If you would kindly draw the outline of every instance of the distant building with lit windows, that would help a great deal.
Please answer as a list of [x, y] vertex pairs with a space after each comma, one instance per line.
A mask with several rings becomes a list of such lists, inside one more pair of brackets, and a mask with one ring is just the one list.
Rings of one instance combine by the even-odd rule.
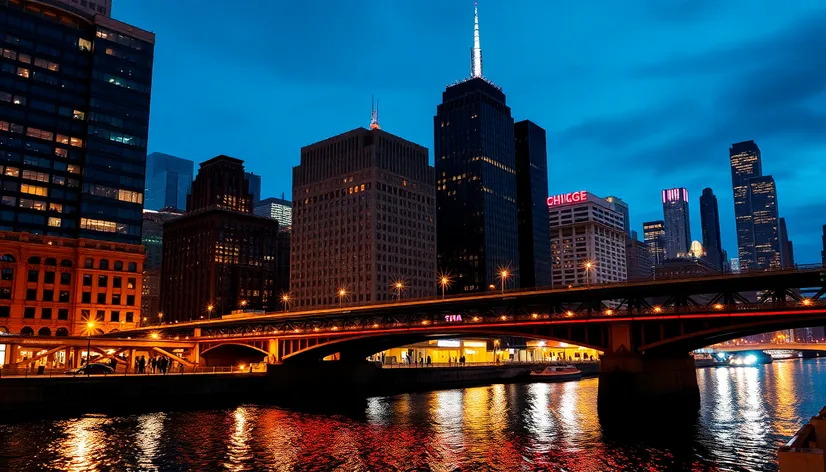
[[662, 199], [664, 220], [665, 238], [665, 255], [666, 259], [674, 259], [680, 257], [688, 253], [691, 244], [689, 214], [688, 191], [684, 188], [674, 188], [662, 190]]
[[752, 205], [749, 196], [750, 180], [762, 176], [762, 162], [760, 150], [754, 140], [732, 144], [730, 148], [730, 162], [732, 177], [736, 229], [738, 245], [738, 257], [740, 269], [745, 270], [756, 267], [755, 237], [753, 223]]
[[626, 232], [622, 213], [616, 209], [615, 205], [586, 191], [579, 191], [550, 197], [548, 202], [551, 254], [552, 287], [564, 287], [570, 285], [578, 285], [621, 282], [627, 280], [626, 253], [626, 240], [629, 236]]
[[0, 230], [17, 231], [61, 237], [99, 239], [140, 245], [146, 151], [155, 35], [108, 17], [111, 1], [73, 3], [68, 0], [55, 1], [9, 0], [2, 6], [3, 19], [0, 29], [0, 182]]
[[779, 222], [776, 185], [772, 176], [768, 175], [752, 178], [749, 182], [748, 198], [750, 202], [754, 240], [755, 265], [751, 268], [764, 269], [775, 269], [781, 267], [781, 251], [779, 233]]
[[398, 294], [395, 284], [400, 282], [402, 298], [432, 297], [437, 293], [434, 184], [433, 167], [428, 166], [428, 149], [382, 130], [376, 124], [371, 129], [359, 128], [301, 148], [301, 163], [293, 169], [293, 212], [291, 242], [290, 294], [293, 308], [301, 308], [372, 303], [394, 299]]
[[161, 311], [167, 321], [183, 321], [221, 316], [237, 310], [258, 310], [271, 311], [279, 307], [281, 293], [286, 290], [285, 281], [279, 278], [279, 226], [277, 221], [252, 215], [252, 199], [244, 173], [243, 161], [222, 155], [201, 163], [188, 200], [186, 215], [164, 223], [163, 232], [161, 283]]
[[663, 220], [643, 222], [643, 231], [644, 241], [649, 251], [651, 263], [655, 267], [663, 263], [666, 258], [665, 245], [665, 225]]
[[144, 210], [142, 233], [142, 242], [145, 248], [146, 258], [144, 265], [143, 276], [141, 318], [146, 318], [146, 322], [157, 322], [160, 311], [161, 276], [163, 248], [163, 227], [164, 223], [181, 217], [184, 213], [182, 210], [167, 209], [160, 211]]
[[282, 198], [275, 198], [271, 197], [262, 200], [254, 205], [254, 214], [265, 217], [277, 220], [282, 228], [289, 228], [292, 224], [292, 203], [289, 201]]

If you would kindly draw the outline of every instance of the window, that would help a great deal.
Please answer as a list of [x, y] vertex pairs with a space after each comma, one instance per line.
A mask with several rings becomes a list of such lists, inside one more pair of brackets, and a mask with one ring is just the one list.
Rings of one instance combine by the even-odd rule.
[[58, 301], [60, 302], [67, 303], [70, 301], [70, 292], [68, 291], [60, 291], [59, 293], [59, 297]]
[[105, 319], [105, 311], [103, 310], [97, 310], [96, 312], [95, 321], [99, 322], [103, 322]]
[[50, 203], [49, 206], [49, 210], [61, 213], [63, 212], [63, 205], [59, 203]]
[[52, 182], [57, 185], [65, 185], [66, 183], [66, 178], [62, 176], [54, 175], [52, 178]]
[[33, 209], [39, 211], [46, 211], [46, 202], [34, 200], [23, 198], [20, 199], [19, 207], [22, 208]]
[[29, 64], [31, 63], [31, 57], [30, 55], [21, 53], [20, 55], [19, 53], [18, 59], [19, 61], [24, 63]]
[[76, 174], [80, 174], [81, 173], [81, 169], [79, 165], [71, 164], [70, 163], [67, 167], [67, 171], [70, 173]]
[[29, 270], [28, 273], [28, 282], [32, 282], [34, 283], [38, 282], [38, 278], [39, 272], [38, 270]]
[[84, 262], [84, 267], [87, 268], [93, 268], [93, 266], [94, 262], [92, 258], [86, 258]]
[[24, 310], [24, 318], [29, 319], [33, 319], [35, 316], [35, 312], [36, 308], [34, 307], [25, 307]]
[[132, 323], [134, 317], [133, 312], [127, 312], [126, 315], [126, 320], [124, 320], [128, 323]]
[[4, 287], [0, 288], [0, 299], [9, 300], [11, 299], [11, 294], [12, 292], [10, 287]]
[[0, 280], [6, 280], [8, 281], [13, 280], [13, 274], [14, 270], [11, 268], [2, 268], [2, 275], [0, 276]]
[[109, 221], [86, 218], [81, 218], [81, 222], [80, 225], [81, 229], [86, 229], [96, 231], [112, 233], [119, 232], [123, 233], [122, 228], [120, 229], [118, 223]]
[[3, 196], [1, 201], [3, 205], [14, 206], [16, 206], [17, 199], [15, 197], [11, 196]]
[[47, 173], [40, 172], [29, 170], [24, 169], [22, 173], [22, 178], [28, 180], [32, 180], [42, 182], [49, 182], [49, 174]]
[[135, 306], [135, 295], [127, 295], [127, 303], [125, 303], [129, 306]]
[[81, 321], [89, 321], [90, 319], [90, 311], [88, 310], [81, 310]]
[[71, 282], [71, 273], [67, 272], [61, 272], [60, 280], [60, 284], [63, 285], [69, 285]]
[[[58, 310], [58, 314], [57, 319], [60, 320], [67, 320], [68, 318], [68, 309], [63, 308], [59, 308]], [[58, 329], [58, 335], [60, 335], [60, 329]], [[68, 333], [65, 334], [68, 335]]]
[[128, 271], [131, 272], [137, 272], [137, 263], [133, 262], [129, 262], [128, 265]]
[[62, 222], [61, 218], [52, 217], [48, 217], [48, 226], [53, 227], [60, 227]]
[[44, 289], [43, 292], [43, 296], [42, 300], [44, 301], [48, 301], [49, 302], [54, 301], [54, 291], [49, 289]]
[[55, 272], [46, 272], [45, 274], [44, 283], [47, 284], [54, 284], [55, 278]]
[[82, 51], [86, 52], [91, 50], [91, 42], [88, 40], [83, 38], [79, 38], [78, 41], [78, 48]]
[[10, 306], [0, 306], [0, 318], [9, 318], [10, 316]]
[[41, 311], [41, 319], [47, 319], [47, 320], [52, 318], [52, 309], [50, 308], [42, 308]]
[[59, 65], [53, 62], [43, 59], [39, 58], [35, 58], [34, 63], [35, 66], [47, 69], [51, 71], [55, 71], [55, 72], [59, 70]]
[[16, 71], [17, 75], [24, 78], [28, 78], [30, 77], [30, 73], [29, 69], [21, 67], [18, 67]]
[[66, 149], [60, 148], [55, 148], [55, 155], [61, 157], [65, 158], [68, 157], [68, 152]]
[[4, 171], [4, 175], [12, 177], [18, 177], [19, 175], [19, 169], [15, 167], [12, 167], [6, 166]]
[[83, 140], [79, 138], [71, 137], [70, 140], [70, 145], [76, 147], [83, 147]]
[[130, 289], [134, 289], [136, 285], [136, 278], [128, 278], [127, 284], [127, 288]]
[[54, 133], [48, 131], [37, 129], [38, 128], [29, 127], [26, 134], [28, 136], [40, 139], [48, 140], [50, 141], [54, 139]]
[[99, 262], [99, 268], [102, 270], [108, 270], [109, 266], [109, 261], [106, 259], [101, 259]]
[[107, 287], [108, 285], [108, 276], [106, 275], [99, 275], [98, 278], [98, 286], [101, 287]]
[[114, 266], [114, 270], [118, 271], [122, 271], [123, 269], [123, 262], [118, 260], [119, 261], [115, 261]]
[[91, 303], [91, 292], [83, 292], [82, 295], [82, 303]]
[[120, 312], [115, 310], [112, 310], [110, 314], [110, 321], [113, 322], [119, 322], [120, 320]]
[[113, 288], [121, 288], [122, 286], [122, 278], [120, 277], [113, 277]]
[[23, 193], [40, 196], [48, 196], [48, 191], [47, 187], [39, 186], [23, 183], [20, 187], [20, 192]]
[[83, 280], [82, 285], [85, 286], [92, 286], [92, 275], [90, 274], [83, 274]]
[[112, 300], [111, 304], [114, 305], [121, 305], [121, 295], [119, 294], [113, 294], [112, 296]]
[[97, 303], [100, 304], [106, 304], [106, 293], [104, 292], [99, 292], [97, 295]]
[[27, 289], [26, 292], [26, 300], [29, 301], [35, 301], [36, 299], [37, 293], [37, 289]]
[[84, 120], [85, 118], [85, 112], [78, 110], [73, 110], [72, 115], [73, 119]]

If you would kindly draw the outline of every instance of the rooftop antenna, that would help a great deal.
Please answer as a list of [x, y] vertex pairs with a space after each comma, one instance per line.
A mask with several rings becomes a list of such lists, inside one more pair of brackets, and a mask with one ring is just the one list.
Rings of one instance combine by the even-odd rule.
[[480, 42], [478, 11], [478, 4], [475, 0], [474, 5], [474, 39], [473, 46], [471, 50], [471, 77], [476, 78], [482, 78], [482, 54]]
[[370, 129], [372, 130], [377, 129], [381, 129], [378, 120], [378, 101], [371, 97], [372, 101], [371, 106], [371, 116]]

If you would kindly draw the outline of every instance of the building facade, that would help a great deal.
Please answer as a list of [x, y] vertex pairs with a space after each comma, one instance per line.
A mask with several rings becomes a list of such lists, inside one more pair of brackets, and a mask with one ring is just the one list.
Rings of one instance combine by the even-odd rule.
[[0, 332], [27, 335], [54, 336], [81, 336], [89, 334], [88, 322], [93, 324], [92, 335], [138, 327], [140, 318], [142, 270], [144, 255], [143, 246], [86, 239], [66, 238], [2, 231], [0, 238]]
[[[755, 263], [748, 268], [765, 269], [781, 268], [781, 252], [779, 236], [779, 222], [776, 186], [773, 177], [769, 175], [752, 178], [749, 183], [748, 200], [749, 198], [752, 214], [752, 226], [754, 235]], [[741, 259], [741, 270], [743, 269]]]
[[604, 199], [614, 205], [616, 210], [622, 213], [625, 224], [625, 232], [631, 236], [630, 213], [628, 204], [620, 198], [615, 196], [609, 196]]
[[684, 188], [675, 188], [662, 190], [662, 199], [665, 230], [665, 253], [666, 259], [674, 259], [683, 256], [688, 253], [691, 244], [689, 214], [688, 190]]
[[631, 281], [648, 280], [652, 279], [654, 263], [652, 263], [651, 256], [648, 245], [644, 242], [637, 239], [635, 230], [626, 242], [626, 258], [627, 280]]
[[707, 259], [716, 267], [720, 269], [724, 268], [726, 262], [723, 249], [722, 250], [718, 205], [718, 201], [711, 188], [704, 188], [700, 200], [700, 209], [702, 236], [702, 243], [707, 255]]
[[262, 200], [254, 206], [254, 214], [256, 215], [273, 219], [279, 222], [280, 227], [285, 228], [291, 227], [292, 223], [292, 203], [288, 200], [270, 197]]
[[522, 288], [537, 287], [547, 287], [551, 285], [550, 240], [547, 204], [548, 189], [547, 154], [545, 130], [531, 121], [526, 120], [514, 124], [517, 188], [517, 198], [519, 261], [520, 281]]
[[552, 287], [564, 287], [570, 285], [578, 285], [608, 283], [625, 281], [627, 276], [626, 257], [626, 238], [622, 213], [616, 211], [615, 206], [603, 199], [585, 191], [553, 196], [548, 198], [552, 272]]
[[252, 215], [252, 197], [249, 193], [242, 160], [221, 155], [200, 164], [199, 172], [193, 183], [186, 214], [164, 224], [163, 237], [161, 283], [161, 310], [165, 321], [181, 321], [217, 317], [239, 310], [259, 310], [270, 311], [278, 309], [281, 294], [286, 288], [278, 278], [279, 228], [277, 221]]
[[145, 205], [146, 209], [157, 211], [163, 209], [186, 210], [186, 198], [190, 191], [194, 172], [194, 165], [193, 161], [157, 152], [147, 155], [145, 193], [146, 198]]
[[142, 241], [145, 249], [146, 259], [144, 264], [142, 290], [141, 323], [151, 323], [159, 321], [160, 306], [161, 276], [163, 248], [163, 223], [182, 217], [184, 213], [178, 210], [167, 209], [160, 211], [144, 210], [143, 216]]
[[821, 250], [822, 262], [823, 266], [826, 266], [826, 225], [823, 226], [822, 243], [822, 252]]
[[736, 229], [738, 245], [738, 256], [740, 269], [746, 270], [756, 266], [756, 258], [752, 209], [749, 195], [750, 179], [762, 176], [762, 163], [760, 149], [753, 140], [733, 144], [730, 148], [730, 163], [731, 167]]
[[643, 222], [644, 241], [649, 251], [652, 266], [657, 266], [663, 263], [666, 258], [665, 241], [665, 224], [662, 220]]
[[251, 172], [245, 172], [245, 178], [248, 182], [248, 190], [252, 197], [254, 206], [260, 201], [261, 189], [261, 176], [255, 174]]
[[0, 27], [3, 54], [0, 60], [0, 138], [1, 172], [0, 229], [66, 237], [79, 237], [139, 244], [154, 41], [153, 34], [65, 2], [58, 7], [35, 1], [9, 0], [3, 10], [5, 20]]
[[781, 256], [781, 267], [786, 268], [795, 268], [795, 262], [793, 245], [793, 241], [789, 237], [785, 218], [780, 217], [779, 222], [778, 233]]
[[432, 297], [436, 292], [436, 255], [434, 185], [433, 168], [429, 166], [427, 149], [377, 128], [371, 129], [359, 128], [302, 148], [300, 164], [293, 168], [293, 214], [291, 240], [290, 294], [295, 308], [375, 303], [394, 299], [400, 294], [406, 298]]
[[667, 260], [662, 264], [654, 269], [654, 276], [655, 280], [671, 279], [690, 278], [719, 273], [719, 269], [713, 266], [709, 261], [702, 258], [685, 257], [683, 258]]

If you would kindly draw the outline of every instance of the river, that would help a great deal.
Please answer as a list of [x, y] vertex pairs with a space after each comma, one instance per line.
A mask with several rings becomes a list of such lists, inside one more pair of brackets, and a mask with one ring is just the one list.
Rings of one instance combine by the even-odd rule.
[[605, 429], [596, 414], [597, 378], [558, 384], [508, 384], [371, 398], [355, 404], [335, 405], [336, 392], [329, 392], [330, 403], [310, 408], [244, 405], [226, 409], [162, 412], [121, 415], [86, 415], [81, 417], [0, 424], [0, 470], [22, 471], [49, 470], [82, 471], [136, 470], [173, 471], [288, 471], [483, 470], [502, 471], [539, 470], [567, 471], [776, 470], [776, 449], [826, 404], [826, 359], [776, 362], [766, 366], [709, 368], [697, 370], [702, 401], [697, 419], [675, 426], [665, 414], [656, 425], [624, 424]]

